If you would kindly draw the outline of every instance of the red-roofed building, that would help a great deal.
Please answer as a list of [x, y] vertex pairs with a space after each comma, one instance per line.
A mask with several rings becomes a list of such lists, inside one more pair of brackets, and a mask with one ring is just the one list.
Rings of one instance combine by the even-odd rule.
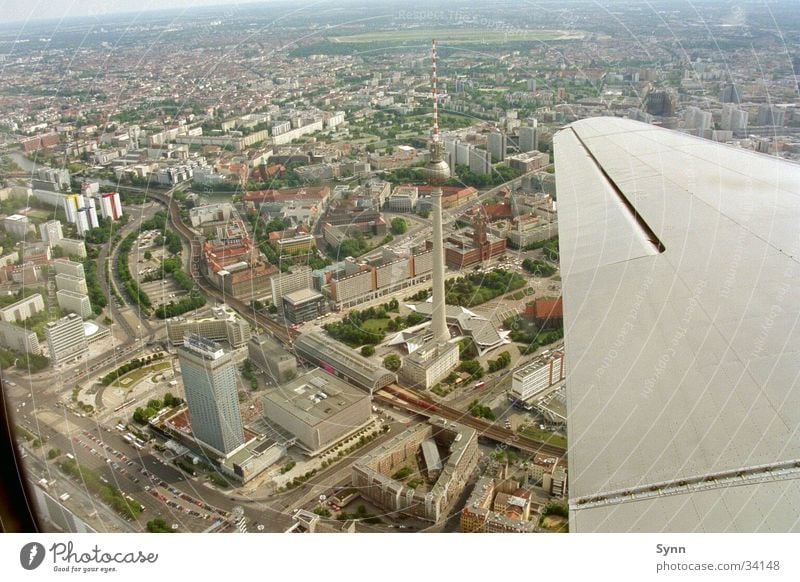
[[539, 299], [527, 305], [524, 312], [524, 317], [536, 322], [541, 328], [554, 328], [563, 325], [563, 308], [562, 297], [558, 298], [547, 298]]
[[326, 205], [330, 196], [330, 188], [326, 186], [318, 187], [307, 187], [280, 189], [281, 190], [272, 189], [252, 191], [246, 191], [243, 198], [245, 202], [251, 202], [256, 204], [264, 202], [284, 202], [299, 201], [314, 202], [322, 206]]

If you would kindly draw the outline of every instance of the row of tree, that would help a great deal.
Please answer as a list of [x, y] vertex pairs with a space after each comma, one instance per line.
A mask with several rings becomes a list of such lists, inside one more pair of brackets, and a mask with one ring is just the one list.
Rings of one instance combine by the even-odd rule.
[[163, 354], [161, 352], [151, 355], [146, 358], [135, 358], [111, 372], [105, 375], [100, 381], [104, 386], [108, 386], [129, 372], [140, 368], [153, 362], [163, 358]]

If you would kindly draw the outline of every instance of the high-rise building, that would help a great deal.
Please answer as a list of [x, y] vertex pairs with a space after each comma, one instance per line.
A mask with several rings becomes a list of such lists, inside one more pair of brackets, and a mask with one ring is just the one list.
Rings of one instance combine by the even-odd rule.
[[720, 95], [720, 103], [732, 103], [737, 104], [741, 103], [741, 98], [742, 92], [741, 87], [732, 83], [729, 83], [722, 88]]
[[88, 344], [82, 319], [79, 315], [72, 313], [54, 322], [49, 323], [45, 326], [44, 333], [48, 344], [49, 356], [53, 364], [60, 364], [73, 357], [80, 357], [88, 352]]
[[519, 150], [523, 153], [538, 150], [538, 121], [534, 118], [530, 120], [530, 125], [526, 126], [520, 127], [518, 131], [519, 135]]
[[53, 264], [56, 274], [66, 274], [83, 279], [85, 279], [84, 267], [82, 263], [62, 258], [53, 260]]
[[77, 314], [82, 318], [88, 318], [92, 313], [91, 303], [87, 294], [65, 290], [66, 289], [57, 291], [56, 295], [59, 308], [63, 311], [71, 312]]
[[734, 132], [747, 130], [748, 124], [748, 112], [740, 109], [733, 105], [727, 104], [723, 106], [720, 125], [722, 130], [734, 131]]
[[83, 208], [78, 210], [76, 214], [76, 221], [75, 221], [78, 233], [79, 236], [83, 236], [91, 229], [89, 213], [87, 208]]
[[706, 130], [711, 129], [712, 121], [712, 114], [697, 107], [688, 107], [683, 115], [684, 125], [684, 129], [699, 130]]
[[231, 352], [225, 352], [219, 344], [195, 334], [187, 334], [182, 345], [177, 351], [183, 379], [193, 434], [199, 440], [224, 455], [231, 453], [245, 443], [237, 391], [235, 366]]
[[39, 225], [39, 231], [43, 242], [47, 243], [51, 248], [58, 245], [63, 237], [62, 225], [59, 220], [50, 220]]
[[103, 218], [109, 218], [113, 221], [117, 221], [122, 215], [122, 208], [119, 195], [117, 192], [110, 192], [101, 194], [101, 214]]
[[539, 357], [522, 367], [514, 371], [512, 378], [512, 386], [511, 393], [516, 399], [526, 401], [565, 379], [564, 354], [560, 351], [556, 351], [549, 355]]
[[23, 321], [31, 317], [36, 314], [45, 310], [45, 306], [43, 298], [41, 294], [37, 293], [32, 295], [0, 309], [0, 321], [11, 322]]
[[72, 194], [65, 197], [63, 200], [67, 221], [74, 224], [77, 220], [77, 215], [78, 209], [82, 207], [81, 196], [76, 194]]
[[492, 157], [492, 162], [502, 162], [505, 158], [507, 147], [507, 138], [506, 134], [498, 131], [492, 131], [488, 137], [488, 150]]
[[312, 288], [312, 271], [310, 267], [303, 265], [298, 265], [290, 268], [289, 272], [285, 273], [277, 273], [270, 279], [272, 302], [279, 312], [283, 313], [284, 307], [282, 298], [290, 293], [301, 290]]
[[32, 228], [32, 227], [27, 216], [17, 214], [13, 214], [4, 218], [2, 223], [5, 230], [16, 237], [21, 239], [25, 239], [28, 233]]
[[767, 104], [763, 104], [759, 106], [757, 118], [757, 125], [762, 126], [775, 126], [780, 127], [784, 125], [785, 115], [785, 110], [775, 106]]
[[56, 274], [55, 281], [57, 290], [65, 290], [77, 293], [88, 294], [88, 287], [86, 281], [83, 277], [77, 277], [64, 273]]
[[647, 113], [657, 116], [664, 116], [666, 117], [675, 115], [675, 110], [677, 103], [677, 97], [675, 93], [667, 90], [654, 90], [647, 95], [646, 102], [646, 107]]
[[41, 350], [38, 338], [35, 332], [13, 324], [0, 321], [0, 345], [7, 348], [23, 353], [29, 353], [37, 355], [41, 353]]

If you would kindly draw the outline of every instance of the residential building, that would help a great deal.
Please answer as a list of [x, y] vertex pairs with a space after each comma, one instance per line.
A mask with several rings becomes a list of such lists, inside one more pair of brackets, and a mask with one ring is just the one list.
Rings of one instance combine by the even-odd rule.
[[469, 168], [471, 172], [478, 174], [487, 174], [491, 173], [492, 163], [492, 157], [490, 152], [474, 148], [469, 151]]
[[549, 164], [549, 154], [542, 152], [535, 151], [532, 151], [510, 156], [506, 159], [506, 163], [512, 168], [522, 173], [526, 173], [546, 168]]
[[8, 234], [24, 240], [32, 229], [32, 227], [27, 216], [17, 214], [13, 214], [3, 219], [3, 226]]
[[0, 345], [5, 348], [22, 353], [28, 353], [36, 355], [41, 354], [41, 347], [36, 333], [32, 331], [4, 321], [0, 321]]
[[44, 332], [47, 342], [50, 360], [55, 365], [61, 364], [72, 358], [78, 358], [88, 353], [88, 344], [82, 318], [74, 312], [54, 322], [48, 323], [45, 327]]
[[197, 440], [212, 448], [223, 456], [228, 456], [245, 443], [244, 432], [241, 417], [237, 389], [235, 365], [231, 352], [225, 352], [219, 344], [195, 334], [187, 334], [182, 346], [178, 348], [178, 356], [191, 423], [192, 432]]
[[513, 479], [501, 479], [485, 476], [478, 480], [461, 514], [460, 523], [460, 531], [464, 533], [530, 533], [538, 531], [539, 512], [533, 508], [531, 491], [523, 488]]
[[53, 260], [53, 264], [56, 274], [66, 274], [83, 279], [85, 279], [84, 267], [82, 263], [62, 258]]
[[783, 127], [785, 120], [785, 109], [769, 104], [763, 104], [758, 107], [757, 121], [756, 125], [761, 126], [770, 126]]
[[102, 193], [100, 198], [101, 206], [101, 214], [103, 218], [109, 218], [113, 221], [119, 220], [123, 213], [119, 195], [117, 192]]
[[727, 104], [723, 106], [720, 125], [722, 130], [727, 130], [735, 132], [743, 132], [747, 130], [748, 124], [748, 112], [738, 108], [735, 105]]
[[523, 126], [518, 129], [519, 141], [519, 150], [521, 153], [525, 153], [538, 150], [538, 124], [536, 119], [531, 119], [531, 126]]
[[23, 321], [36, 314], [45, 310], [45, 304], [41, 294], [37, 293], [14, 303], [6, 307], [0, 309], [0, 321], [12, 323], [18, 321]]
[[506, 134], [498, 131], [494, 131], [488, 134], [488, 150], [491, 155], [492, 162], [495, 163], [505, 160], [507, 148], [507, 138]]
[[284, 308], [283, 297], [293, 292], [312, 288], [312, 269], [304, 265], [296, 265], [291, 267], [287, 273], [277, 273], [271, 277], [270, 282], [272, 303], [278, 309], [279, 313], [283, 313]]
[[550, 354], [538, 357], [521, 368], [515, 370], [512, 376], [512, 384], [511, 393], [514, 398], [521, 401], [527, 401], [543, 391], [565, 379], [564, 356], [563, 351], [555, 351]]
[[55, 279], [57, 290], [65, 290], [76, 293], [88, 294], [88, 287], [85, 279], [81, 277], [77, 277], [64, 273], [56, 275]]
[[61, 224], [60, 220], [49, 220], [39, 225], [39, 230], [42, 241], [46, 243], [51, 247], [58, 246], [63, 238], [62, 224]]
[[712, 113], [704, 111], [697, 107], [687, 107], [683, 114], [684, 128], [686, 129], [703, 131], [711, 129], [712, 125]]
[[317, 369], [265, 393], [263, 400], [264, 415], [269, 422], [288, 432], [297, 439], [297, 444], [312, 456], [321, 453], [365, 426], [371, 419], [370, 395], [325, 372]]
[[729, 103], [738, 104], [742, 102], [742, 90], [740, 86], [733, 83], [729, 83], [724, 85], [720, 93], [720, 102], [725, 104]]
[[66, 238], [62, 238], [58, 244], [66, 255], [79, 257], [84, 259], [87, 255], [85, 243], [83, 240]]
[[92, 309], [89, 297], [83, 293], [66, 290], [59, 290], [56, 294], [58, 305], [61, 310], [78, 314], [84, 319], [92, 316]]
[[[424, 424], [417, 425], [399, 434], [381, 446], [362, 455], [352, 468], [352, 485], [364, 497], [385, 510], [402, 514], [437, 523], [448, 517], [450, 509], [465, 487], [477, 464], [479, 457], [477, 431], [461, 424], [433, 416]], [[432, 455], [429, 451], [429, 458], [438, 458], [440, 462], [433, 467], [418, 467], [417, 458], [423, 457], [422, 444], [433, 440], [438, 454]], [[393, 477], [404, 469], [412, 469], [408, 481]]]

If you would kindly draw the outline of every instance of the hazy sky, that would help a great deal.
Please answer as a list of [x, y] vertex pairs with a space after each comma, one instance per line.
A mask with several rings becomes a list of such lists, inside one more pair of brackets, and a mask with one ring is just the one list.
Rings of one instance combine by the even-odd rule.
[[124, 12], [134, 12], [173, 8], [186, 8], [194, 6], [207, 6], [251, 3], [255, 0], [0, 0], [0, 18], [4, 21], [22, 21], [37, 19], [92, 16]]

